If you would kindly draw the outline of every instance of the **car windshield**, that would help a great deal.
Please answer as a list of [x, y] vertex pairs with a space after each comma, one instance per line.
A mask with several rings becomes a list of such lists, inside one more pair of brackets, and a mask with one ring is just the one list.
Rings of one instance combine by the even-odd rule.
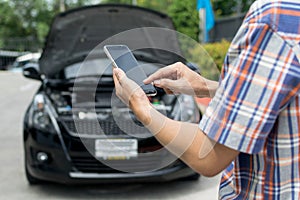
[[105, 75], [112, 75], [112, 70], [111, 63], [108, 59], [104, 58], [100, 59], [86, 60], [84, 62], [76, 63], [69, 66], [65, 68], [64, 72], [65, 76], [66, 79], [70, 79], [78, 77], [89, 76], [95, 76], [100, 75], [98, 76]]
[[[77, 77], [96, 76], [112, 76], [112, 67], [111, 62], [109, 59], [105, 58], [101, 58], [99, 59], [85, 60], [84, 62], [76, 63], [69, 66], [64, 69], [64, 74], [66, 79], [72, 79]], [[153, 73], [160, 68], [160, 64], [147, 63], [140, 61], [139, 62], [146, 74], [149, 75]]]

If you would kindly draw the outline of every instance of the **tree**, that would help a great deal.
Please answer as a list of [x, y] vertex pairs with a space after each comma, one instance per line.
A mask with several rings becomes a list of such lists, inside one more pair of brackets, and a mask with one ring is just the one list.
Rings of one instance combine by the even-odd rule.
[[199, 20], [198, 13], [196, 9], [196, 1], [192, 0], [187, 1], [177, 0], [173, 0], [173, 2], [172, 3], [168, 9], [168, 13], [171, 18], [172, 18], [175, 25], [176, 30], [182, 33], [187, 35], [195, 40], [198, 40], [199, 28]]
[[[20, 35], [23, 35], [25, 31], [22, 27], [22, 25], [21, 21], [17, 19], [17, 17], [14, 13], [14, 11], [7, 1], [3, 1], [5, 2], [0, 2], [0, 11], [1, 15], [0, 26], [1, 26], [0, 33], [1, 39], [3, 36], [10, 35], [16, 36]], [[1, 44], [4, 42], [2, 39]]]
[[150, 0], [152, 1], [146, 0], [137, 0], [137, 5], [149, 8], [155, 10], [160, 11], [158, 12], [166, 13], [167, 15], [168, 11], [168, 7], [169, 9], [170, 5], [172, 5], [174, 0]]
[[238, 13], [243, 13], [247, 12], [250, 6], [255, 0], [212, 0], [213, 7], [216, 15], [218, 17], [226, 16], [231, 15]]
[[[20, 1], [16, 0], [4, 1], [3, 0], [0, 2], [1, 14], [1, 19], [0, 23], [1, 27], [0, 36], [1, 46], [7, 49], [11, 49], [23, 51], [32, 49], [35, 50], [39, 49], [43, 42], [44, 38], [48, 31], [48, 27], [51, 20], [54, 14], [48, 6], [47, 2], [44, 0], [38, 0], [40, 1], [32, 0]], [[23, 42], [18, 41], [22, 40]]]
[[[45, 38], [49, 30], [49, 27], [54, 16], [59, 13], [61, 0], [26, 0], [22, 1], [18, 0], [0, 0], [0, 48], [10, 49], [22, 51], [36, 51], [42, 48]], [[92, 0], [64, 0], [63, 2], [65, 5], [66, 9], [69, 9], [90, 4], [91, 4]]]

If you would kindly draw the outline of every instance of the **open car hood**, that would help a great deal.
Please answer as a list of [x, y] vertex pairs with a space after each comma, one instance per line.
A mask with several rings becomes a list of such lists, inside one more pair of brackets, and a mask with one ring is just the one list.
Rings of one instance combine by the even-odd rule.
[[[84, 7], [72, 10], [59, 14], [54, 20], [50, 29], [42, 55], [39, 61], [40, 70], [42, 74], [49, 78], [53, 78], [59, 72], [67, 66], [75, 62], [83, 61], [90, 52], [103, 41], [107, 41], [107, 44], [127, 44], [132, 50], [141, 47], [147, 48], [138, 50], [154, 60], [158, 63], [165, 64], [169, 64], [181, 60], [179, 43], [178, 42], [177, 35], [173, 30], [167, 37], [164, 33], [161, 37], [154, 28], [147, 29], [143, 27], [149, 27], [164, 28], [174, 30], [172, 20], [164, 14], [147, 9], [128, 5], [108, 5], [104, 4], [102, 5]], [[118, 40], [118, 37], [111, 37], [117, 34], [129, 30], [138, 28], [143, 29], [128, 35], [133, 38]], [[163, 50], [169, 50], [176, 53], [168, 53]]]

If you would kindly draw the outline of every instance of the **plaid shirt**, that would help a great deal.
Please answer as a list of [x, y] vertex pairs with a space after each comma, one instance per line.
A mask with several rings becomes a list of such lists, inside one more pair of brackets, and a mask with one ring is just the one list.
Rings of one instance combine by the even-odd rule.
[[199, 126], [208, 136], [223, 145], [241, 152], [235, 160], [223, 173], [219, 193], [220, 199], [300, 199], [300, 66], [299, 62], [300, 56], [300, 0], [295, 0], [258, 0], [253, 4], [236, 36], [232, 42], [225, 60], [221, 76], [220, 86], [215, 96], [211, 102]]

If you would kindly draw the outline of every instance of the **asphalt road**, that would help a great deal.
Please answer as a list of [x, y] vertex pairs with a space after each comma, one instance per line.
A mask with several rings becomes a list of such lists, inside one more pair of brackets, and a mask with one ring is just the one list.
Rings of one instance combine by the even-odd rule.
[[147, 184], [120, 184], [84, 186], [68, 186], [56, 184], [47, 184], [35, 186], [29, 186], [26, 180], [24, 172], [23, 146], [22, 139], [22, 122], [24, 113], [27, 107], [39, 85], [39, 82], [26, 79], [19, 73], [0, 72], [0, 138], [1, 142], [0, 159], [0, 200], [28, 200], [59, 199], [70, 199], [74, 200], [81, 199], [118, 199], [122, 200], [129, 199], [136, 199], [140, 200], [147, 199], [153, 199], [192, 200], [197, 199], [210, 200], [217, 199], [217, 190], [220, 177], [208, 178], [202, 177], [197, 181], [176, 181], [167, 183]]

